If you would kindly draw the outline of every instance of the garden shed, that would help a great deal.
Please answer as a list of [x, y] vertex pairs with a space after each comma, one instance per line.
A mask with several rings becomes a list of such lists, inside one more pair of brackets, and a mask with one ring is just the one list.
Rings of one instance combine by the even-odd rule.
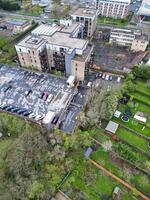
[[115, 122], [111, 121], [110, 120], [105, 129], [105, 130], [111, 133], [115, 134], [119, 126], [120, 125]]

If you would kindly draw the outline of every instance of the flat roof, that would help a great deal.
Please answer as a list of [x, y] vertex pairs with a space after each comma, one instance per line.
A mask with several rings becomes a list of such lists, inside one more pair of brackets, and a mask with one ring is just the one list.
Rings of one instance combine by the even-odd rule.
[[104, 129], [110, 132], [115, 134], [119, 126], [120, 125], [115, 122], [111, 121], [108, 122], [110, 123], [108, 123], [106, 128]]
[[144, 34], [140, 35], [135, 35], [135, 39], [143, 41], [148, 41], [148, 35]]
[[29, 23], [27, 20], [18, 20], [12, 19], [6, 22], [13, 25], [21, 26]]
[[55, 24], [51, 25], [47, 25], [43, 24], [39, 26], [32, 31], [31, 34], [36, 35], [44, 35], [51, 36], [52, 35], [57, 31], [61, 30], [61, 27]]
[[35, 37], [33, 35], [29, 35], [22, 40], [16, 44], [16, 46], [20, 46], [28, 48], [34, 48], [32, 49], [36, 48], [36, 49], [40, 47], [40, 46], [45, 43], [47, 42], [42, 39], [43, 38]]
[[67, 33], [57, 32], [52, 36], [50, 37], [46, 36], [42, 37], [47, 41], [48, 41], [49, 44], [57, 45], [60, 46], [67, 47], [71, 49], [83, 49], [88, 42], [88, 40], [80, 39], [76, 38], [72, 38], [71, 39], [70, 34]]
[[90, 55], [92, 50], [93, 50], [93, 46], [88, 45], [86, 49], [85, 51], [84, 49], [84, 51], [82, 55], [83, 56], [77, 55], [73, 58], [73, 60], [80, 61], [81, 61], [81, 62], [86, 60], [89, 55]]
[[141, 6], [138, 11], [137, 14], [137, 15], [150, 16], [150, 0], [143, 0]]
[[107, 2], [121, 3], [130, 3], [132, 1], [130, 0], [100, 0], [100, 2], [104, 2], [102, 1]]
[[68, 26], [66, 27], [64, 26], [61, 30], [61, 32], [69, 33], [73, 33], [79, 26], [80, 28], [80, 24], [79, 23], [75, 23], [75, 22], [70, 25], [72, 26]]
[[95, 16], [97, 12], [96, 9], [90, 8], [79, 8], [70, 16], [74, 16], [87, 17], [91, 17]]

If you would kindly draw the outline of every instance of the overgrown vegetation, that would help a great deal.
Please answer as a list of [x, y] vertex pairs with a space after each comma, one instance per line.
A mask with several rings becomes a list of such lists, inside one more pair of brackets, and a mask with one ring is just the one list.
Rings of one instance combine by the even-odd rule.
[[16, 2], [11, 1], [7, 0], [0, 0], [0, 9], [2, 9], [8, 11], [13, 11], [20, 10], [20, 5]]
[[12, 58], [16, 55], [15, 47], [14, 49], [14, 43], [13, 45], [12, 40], [5, 37], [4, 39], [4, 37], [0, 37], [0, 63], [5, 63], [10, 64], [14, 63], [12, 62]]

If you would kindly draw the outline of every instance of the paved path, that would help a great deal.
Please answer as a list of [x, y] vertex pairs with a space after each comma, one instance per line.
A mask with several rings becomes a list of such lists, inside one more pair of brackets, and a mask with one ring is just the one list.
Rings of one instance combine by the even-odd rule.
[[122, 184], [126, 187], [132, 191], [136, 191], [139, 196], [143, 199], [146, 200], [150, 200], [150, 198], [146, 196], [135, 188], [126, 182], [115, 175], [108, 170], [106, 169], [102, 166], [93, 160], [92, 159], [88, 159], [90, 163], [91, 163], [97, 167], [97, 168], [102, 170], [103, 171], [108, 175], [114, 179], [118, 182]]

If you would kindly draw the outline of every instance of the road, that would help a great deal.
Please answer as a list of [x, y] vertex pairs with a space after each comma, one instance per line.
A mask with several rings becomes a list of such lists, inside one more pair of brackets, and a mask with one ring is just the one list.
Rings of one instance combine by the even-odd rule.
[[41, 19], [41, 17], [33, 16], [19, 14], [15, 12], [14, 12], [0, 11], [0, 15], [7, 17], [20, 17], [28, 19], [32, 19], [36, 21], [40, 21]]

